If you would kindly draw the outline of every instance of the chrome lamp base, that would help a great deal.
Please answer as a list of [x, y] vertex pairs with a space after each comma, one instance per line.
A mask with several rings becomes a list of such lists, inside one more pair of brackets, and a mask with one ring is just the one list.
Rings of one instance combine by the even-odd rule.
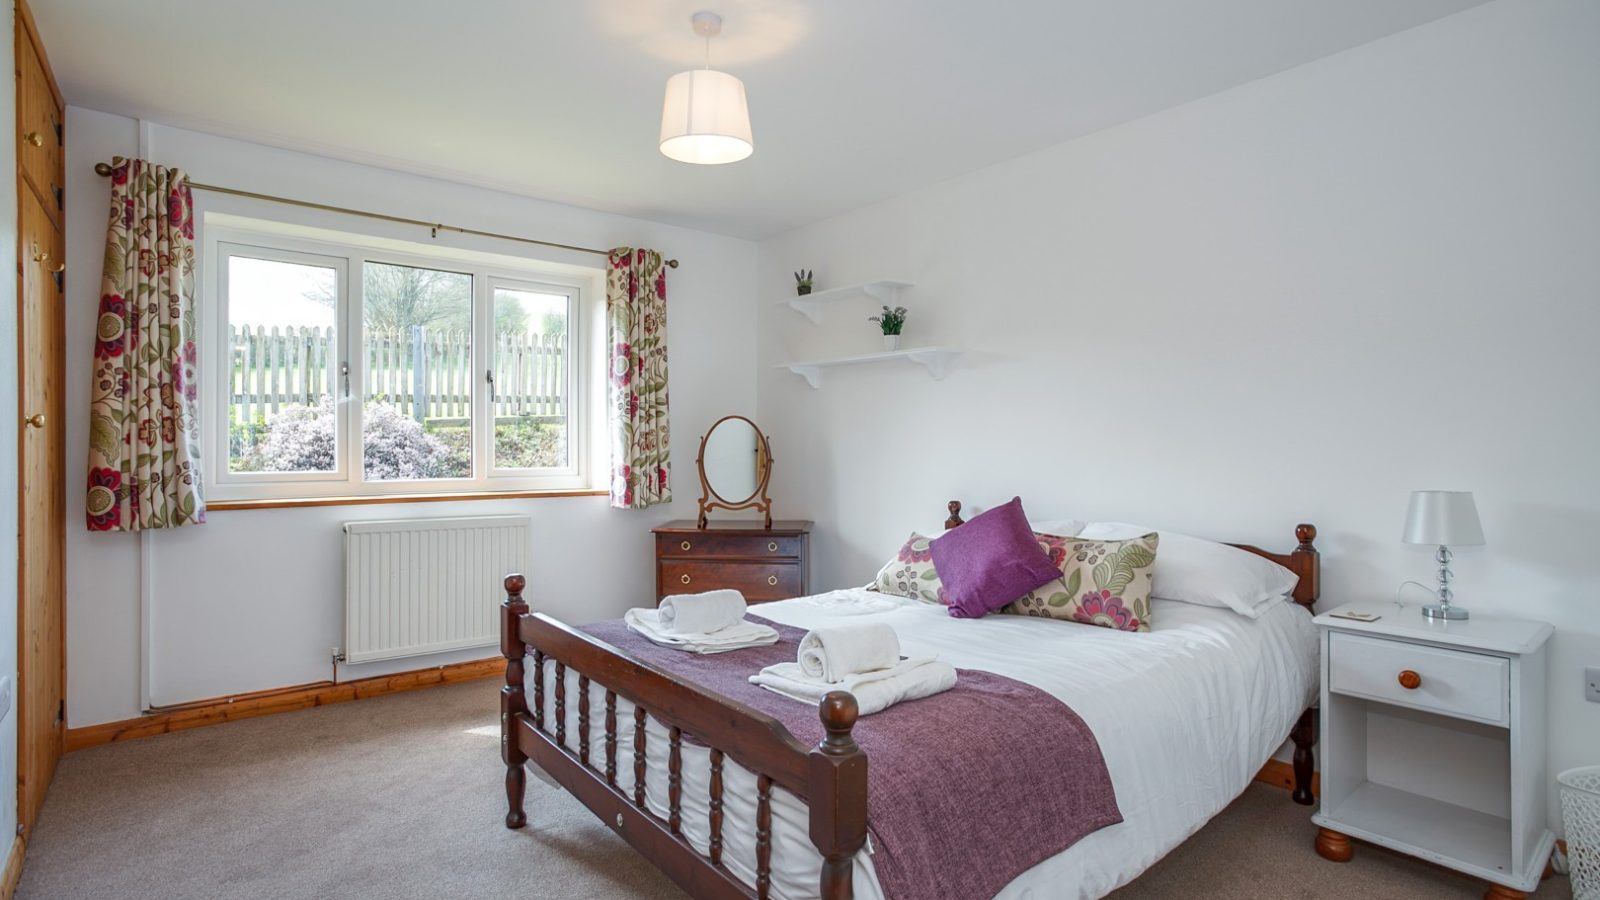
[[1440, 545], [1436, 554], [1436, 561], [1438, 565], [1438, 587], [1437, 591], [1438, 603], [1422, 606], [1422, 615], [1431, 621], [1456, 621], [1469, 619], [1469, 615], [1466, 609], [1452, 605], [1453, 593], [1450, 587], [1453, 577], [1449, 564], [1453, 556], [1448, 547]]

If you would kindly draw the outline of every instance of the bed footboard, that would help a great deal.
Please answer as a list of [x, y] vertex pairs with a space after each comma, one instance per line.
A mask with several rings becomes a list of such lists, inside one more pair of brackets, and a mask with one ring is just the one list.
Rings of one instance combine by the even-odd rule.
[[[771, 881], [771, 791], [776, 783], [805, 801], [810, 814], [809, 835], [823, 859], [819, 890], [822, 900], [847, 900], [853, 896], [852, 863], [866, 839], [867, 757], [851, 736], [858, 709], [854, 697], [844, 691], [827, 694], [818, 709], [827, 736], [814, 748], [802, 745], [772, 717], [661, 672], [608, 645], [542, 614], [530, 613], [523, 597], [525, 577], [513, 574], [504, 579], [507, 596], [502, 606], [502, 652], [506, 660], [506, 683], [502, 690], [502, 754], [506, 766], [507, 828], [525, 826], [526, 762], [533, 761], [685, 890], [697, 898], [767, 898]], [[752, 889], [737, 878], [722, 861], [722, 765], [726, 758], [757, 775], [756, 884]], [[709, 749], [709, 851], [704, 855], [692, 846], [681, 830], [681, 744], [686, 735]], [[660, 818], [646, 805], [646, 716], [668, 728], [668, 817]], [[566, 732], [567, 680], [576, 673], [578, 698], [576, 746], [570, 745]], [[631, 741], [633, 763], [632, 794], [618, 783], [617, 741]], [[591, 759], [591, 728], [604, 728], [603, 760]], [[618, 696], [634, 705], [633, 722], [618, 724], [616, 706]], [[590, 709], [590, 683], [604, 688], [604, 710], [598, 713]], [[533, 699], [525, 695], [525, 658], [533, 654]], [[552, 692], [556, 720], [546, 726], [545, 691]], [[546, 685], [545, 660], [554, 660], [554, 683]]]

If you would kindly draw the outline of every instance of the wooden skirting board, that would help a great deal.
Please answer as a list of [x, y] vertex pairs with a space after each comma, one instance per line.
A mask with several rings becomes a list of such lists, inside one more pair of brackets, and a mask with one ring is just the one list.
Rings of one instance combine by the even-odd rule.
[[3, 874], [0, 874], [0, 900], [10, 900], [14, 895], [20, 881], [26, 846], [22, 835], [16, 835], [14, 839], [4, 866]]
[[[1295, 782], [1292, 763], [1275, 759], [1269, 759], [1253, 779], [1256, 781], [1289, 790], [1294, 790]], [[1312, 791], [1314, 795], [1320, 796], [1320, 776], [1317, 772], [1312, 775]]]
[[210, 699], [164, 709], [133, 719], [68, 729], [65, 736], [65, 748], [68, 752], [99, 745], [227, 722], [408, 691], [444, 684], [504, 676], [505, 659], [491, 658], [338, 683], [324, 683]]

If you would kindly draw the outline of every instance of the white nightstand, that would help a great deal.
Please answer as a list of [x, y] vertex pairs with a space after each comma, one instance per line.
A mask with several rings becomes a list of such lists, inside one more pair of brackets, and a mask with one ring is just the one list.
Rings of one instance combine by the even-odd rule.
[[[1320, 828], [1315, 849], [1326, 859], [1343, 862], [1352, 858], [1351, 837], [1406, 853], [1489, 881], [1488, 898], [1521, 898], [1541, 881], [1555, 838], [1547, 826], [1545, 644], [1554, 629], [1546, 623], [1477, 615], [1465, 621], [1429, 621], [1414, 607], [1378, 602], [1350, 604], [1314, 618], [1322, 633], [1321, 746], [1321, 806], [1313, 820]], [[1367, 624], [1332, 615], [1349, 609], [1382, 616]]]

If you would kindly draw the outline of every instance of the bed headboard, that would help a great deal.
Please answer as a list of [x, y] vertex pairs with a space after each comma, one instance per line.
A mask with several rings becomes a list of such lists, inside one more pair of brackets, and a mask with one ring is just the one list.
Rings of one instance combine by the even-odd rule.
[[[1299, 578], [1293, 593], [1293, 599], [1310, 611], [1320, 595], [1320, 555], [1313, 545], [1317, 532], [1315, 525], [1302, 523], [1294, 528], [1298, 545], [1288, 553], [1275, 553], [1249, 544], [1229, 544], [1235, 547], [1271, 560], [1295, 573]], [[962, 505], [960, 501], [952, 500], [946, 505], [949, 515], [944, 524], [946, 529], [954, 528], [964, 523], [961, 513]]]

